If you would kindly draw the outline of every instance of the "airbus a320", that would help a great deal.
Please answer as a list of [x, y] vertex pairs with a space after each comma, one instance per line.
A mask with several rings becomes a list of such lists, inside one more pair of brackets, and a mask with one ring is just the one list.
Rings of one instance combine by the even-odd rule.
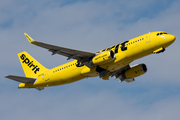
[[42, 65], [32, 57], [28, 53], [24, 51], [18, 54], [19, 59], [23, 69], [26, 77], [20, 76], [10, 75], [4, 77], [20, 82], [18, 88], [35, 88], [38, 90], [42, 90], [46, 87], [61, 85], [71, 83], [89, 77], [96, 77], [98, 76], [104, 80], [108, 80], [110, 76], [116, 79], [120, 79], [120, 82], [125, 81], [129, 83], [135, 81], [135, 77], [141, 76], [147, 72], [147, 68], [145, 64], [139, 64], [131, 66], [129, 64], [133, 61], [151, 54], [157, 54], [165, 51], [165, 49], [175, 41], [176, 37], [163, 31], [154, 31], [156, 32], [151, 32], [129, 40], [123, 42], [112, 46], [94, 53], [77, 50], [48, 44], [42, 42], [34, 41], [28, 34], [24, 33], [29, 42], [35, 45], [49, 50], [53, 55], [58, 54], [67, 57], [67, 60], [74, 59], [74, 60], [62, 65], [56, 67], [51, 69], [48, 69]]

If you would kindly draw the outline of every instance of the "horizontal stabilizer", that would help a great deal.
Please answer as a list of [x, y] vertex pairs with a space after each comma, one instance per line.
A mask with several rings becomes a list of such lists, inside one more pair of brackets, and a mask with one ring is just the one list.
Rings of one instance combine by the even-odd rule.
[[9, 75], [4, 77], [7, 78], [14, 80], [18, 82], [25, 83], [33, 83], [37, 80], [33, 78], [22, 77], [20, 76]]

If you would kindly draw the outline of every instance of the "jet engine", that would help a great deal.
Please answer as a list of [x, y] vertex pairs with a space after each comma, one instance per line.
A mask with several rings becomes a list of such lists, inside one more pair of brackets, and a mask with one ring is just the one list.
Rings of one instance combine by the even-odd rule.
[[125, 80], [131, 78], [137, 77], [142, 75], [146, 73], [147, 72], [147, 68], [145, 64], [139, 64], [134, 66], [133, 66], [122, 74], [120, 77], [121, 80]]
[[111, 49], [110, 51], [106, 51], [97, 55], [96, 56], [92, 58], [91, 62], [93, 63], [91, 64], [98, 65], [99, 65], [107, 63], [113, 61], [115, 59], [115, 55], [113, 51]]

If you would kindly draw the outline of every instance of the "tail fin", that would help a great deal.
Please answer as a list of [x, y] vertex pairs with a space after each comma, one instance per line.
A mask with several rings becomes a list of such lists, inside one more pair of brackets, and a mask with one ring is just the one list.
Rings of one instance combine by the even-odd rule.
[[18, 56], [23, 69], [26, 76], [27, 77], [31, 78], [35, 78], [40, 74], [48, 70], [47, 68], [46, 68], [37, 61], [31, 56], [26, 52], [24, 51], [20, 53], [18, 53]]

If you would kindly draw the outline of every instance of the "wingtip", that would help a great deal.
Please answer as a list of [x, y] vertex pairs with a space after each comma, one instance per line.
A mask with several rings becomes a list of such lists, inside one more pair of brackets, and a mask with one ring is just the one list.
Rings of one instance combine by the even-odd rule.
[[24, 34], [27, 39], [26, 35], [27, 36], [29, 35], [26, 33], [24, 33]]
[[10, 76], [8, 75], [6, 76], [4, 76], [4, 78], [8, 78]]
[[39, 43], [35, 41], [26, 33], [24, 33], [25, 37], [27, 38], [29, 42], [33, 44], [38, 45]]
[[32, 43], [35, 42], [33, 40], [28, 34], [24, 33], [25, 36], [31, 44]]

